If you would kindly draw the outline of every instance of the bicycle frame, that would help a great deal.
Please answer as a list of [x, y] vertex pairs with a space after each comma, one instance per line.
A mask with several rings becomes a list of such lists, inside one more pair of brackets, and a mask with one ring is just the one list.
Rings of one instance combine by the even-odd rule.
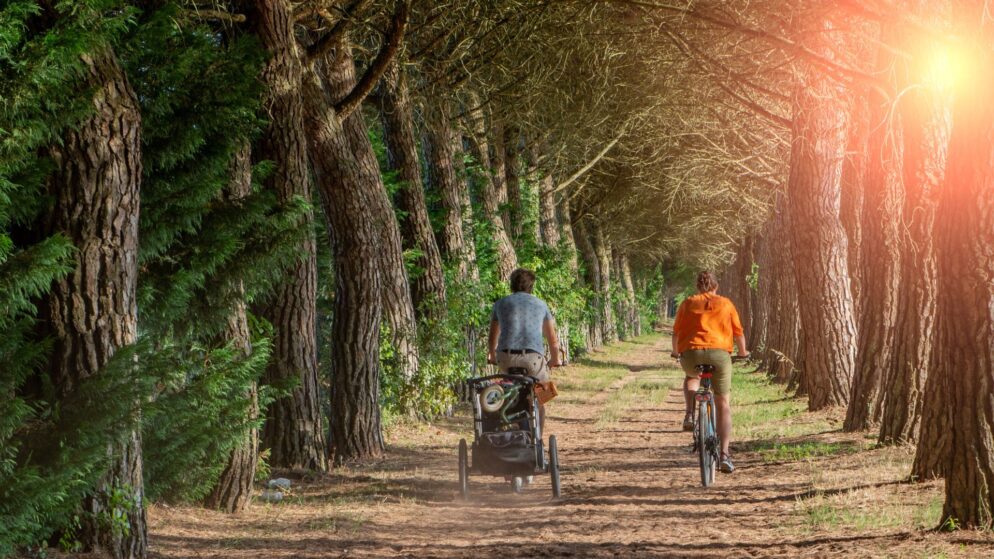
[[[712, 372], [701, 371], [700, 380], [700, 385], [695, 395], [695, 399], [698, 404], [695, 408], [695, 414], [694, 445], [693, 452], [698, 452], [700, 457], [702, 476], [702, 485], [707, 486], [713, 482], [714, 469], [720, 457], [719, 453], [720, 441], [717, 435], [715, 418], [716, 414], [714, 395], [711, 386]], [[708, 415], [707, 432], [702, 432], [702, 425], [701, 416], [702, 412]], [[706, 464], [704, 457], [706, 453], [710, 459]]]

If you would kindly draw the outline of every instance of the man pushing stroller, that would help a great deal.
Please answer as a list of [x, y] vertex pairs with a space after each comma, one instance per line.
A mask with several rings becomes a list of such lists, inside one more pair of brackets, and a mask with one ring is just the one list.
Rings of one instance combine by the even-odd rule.
[[[527, 370], [529, 375], [540, 381], [550, 381], [549, 367], [560, 367], [560, 349], [554, 319], [546, 303], [532, 294], [536, 276], [531, 270], [520, 268], [511, 273], [510, 280], [511, 294], [497, 301], [493, 306], [488, 342], [488, 362], [497, 365], [502, 373], [512, 368], [521, 368]], [[543, 335], [548, 342], [550, 358], [547, 364], [544, 354]]]

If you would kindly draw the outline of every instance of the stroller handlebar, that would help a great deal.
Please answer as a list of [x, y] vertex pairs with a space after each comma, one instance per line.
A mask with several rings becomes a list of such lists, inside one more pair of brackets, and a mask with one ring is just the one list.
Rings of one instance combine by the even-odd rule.
[[486, 376], [467, 379], [467, 383], [475, 385], [494, 380], [505, 379], [519, 381], [531, 385], [538, 381], [533, 377], [525, 375], [500, 373]]

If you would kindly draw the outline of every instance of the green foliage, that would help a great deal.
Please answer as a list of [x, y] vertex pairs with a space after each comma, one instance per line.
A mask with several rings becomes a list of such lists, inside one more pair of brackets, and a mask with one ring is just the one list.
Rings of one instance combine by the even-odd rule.
[[[253, 343], [253, 352], [247, 356], [231, 344], [218, 348], [190, 347], [174, 342], [158, 348], [143, 360], [143, 370], [158, 377], [153, 401], [145, 407], [143, 435], [146, 485], [146, 495], [149, 500], [198, 501], [207, 495], [221, 474], [230, 453], [242, 440], [246, 429], [260, 426], [262, 419], [251, 417], [253, 403], [245, 395], [261, 375], [270, 356], [269, 339], [257, 336]], [[263, 386], [259, 391], [259, 405], [262, 410], [272, 401], [274, 394]]]

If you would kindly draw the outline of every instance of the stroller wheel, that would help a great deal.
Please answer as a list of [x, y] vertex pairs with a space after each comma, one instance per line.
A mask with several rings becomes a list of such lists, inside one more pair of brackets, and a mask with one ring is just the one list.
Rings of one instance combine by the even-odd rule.
[[549, 439], [549, 467], [551, 478], [553, 497], [557, 498], [561, 497], [561, 489], [558, 452], [556, 435], [552, 435]]
[[492, 413], [499, 411], [503, 403], [503, 399], [504, 391], [502, 386], [495, 384], [485, 387], [480, 393], [480, 401], [482, 409], [487, 412]]
[[459, 484], [460, 494], [463, 499], [468, 499], [468, 478], [469, 474], [468, 455], [468, 451], [467, 444], [465, 439], [461, 439], [459, 445]]
[[513, 493], [522, 493], [524, 485], [524, 481], [523, 477], [519, 476], [514, 476], [511, 481]]

